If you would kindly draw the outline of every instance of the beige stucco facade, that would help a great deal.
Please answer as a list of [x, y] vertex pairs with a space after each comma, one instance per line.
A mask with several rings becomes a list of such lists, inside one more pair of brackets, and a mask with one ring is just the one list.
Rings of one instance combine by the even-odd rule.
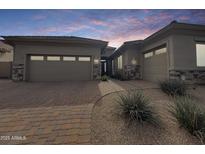
[[[36, 77], [39, 75], [42, 75], [42, 81], [46, 81], [46, 75], [45, 71], [48, 71], [47, 75], [50, 79], [47, 81], [55, 81], [55, 75], [56, 77], [56, 81], [68, 79], [66, 80], [75, 80], [82, 79], [83, 81], [83, 76], [85, 76], [85, 80], [92, 80], [100, 78], [101, 74], [100, 65], [101, 51], [104, 46], [106, 46], [106, 43], [102, 44], [96, 44], [80, 42], [56, 42], [26, 41], [14, 41], [14, 52], [13, 71], [12, 75], [13, 80], [21, 80], [28, 81], [31, 79], [37, 79]], [[46, 61], [37, 63], [38, 62], [31, 62], [29, 57], [33, 55], [38, 56], [38, 55], [46, 57], [49, 56], [57, 56], [61, 57], [61, 61], [55, 65], [53, 64], [56, 62], [50, 62]], [[62, 60], [64, 56], [73, 56], [77, 57], [76, 62], [66, 62]], [[87, 62], [82, 62], [78, 61], [78, 57], [90, 57], [90, 61], [86, 63]], [[57, 71], [52, 71], [52, 78], [48, 76], [51, 72], [49, 68]], [[59, 72], [66, 76], [65, 78], [59, 75]], [[41, 78], [38, 77], [37, 81], [41, 81]], [[94, 62], [94, 60], [98, 60], [98, 63]], [[76, 76], [73, 76], [73, 73], [76, 73]], [[39, 68], [37, 73], [36, 68]], [[31, 78], [31, 74], [34, 75]], [[44, 64], [46, 65], [41, 65]]]
[[[156, 82], [160, 80], [178, 78], [185, 80], [191, 80], [198, 76], [202, 76], [205, 72], [205, 67], [197, 67], [196, 46], [197, 42], [205, 43], [205, 26], [199, 25], [195, 25], [175, 23], [171, 23], [171, 24], [158, 32], [152, 35], [144, 40], [140, 49], [135, 47], [131, 51], [128, 47], [123, 53], [118, 54], [123, 56], [123, 65], [130, 64], [131, 60], [136, 57], [139, 58], [140, 72], [142, 79]], [[166, 53], [158, 55], [154, 55], [149, 58], [144, 59], [144, 54], [153, 51], [163, 47], [167, 48], [166, 49]], [[118, 58], [114, 55], [114, 59]]]

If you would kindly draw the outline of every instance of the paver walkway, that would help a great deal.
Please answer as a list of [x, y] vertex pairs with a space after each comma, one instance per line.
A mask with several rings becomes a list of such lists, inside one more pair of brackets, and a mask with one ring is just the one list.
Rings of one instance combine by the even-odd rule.
[[1, 136], [0, 144], [90, 144], [90, 135], [91, 131], [90, 127], [91, 121], [91, 112], [93, 104], [86, 104], [88, 105], [70, 106], [46, 107], [37, 108], [13, 109], [5, 109], [0, 111], [0, 138]]

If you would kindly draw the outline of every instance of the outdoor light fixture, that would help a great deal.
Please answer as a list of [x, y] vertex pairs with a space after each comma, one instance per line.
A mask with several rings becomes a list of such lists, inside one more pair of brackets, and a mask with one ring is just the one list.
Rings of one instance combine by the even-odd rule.
[[133, 64], [131, 65], [136, 65], [137, 63], [136, 59], [134, 57], [131, 62]]
[[94, 59], [94, 64], [99, 64], [99, 59]]
[[181, 75], [181, 80], [184, 81], [186, 80], [186, 76], [185, 75]]

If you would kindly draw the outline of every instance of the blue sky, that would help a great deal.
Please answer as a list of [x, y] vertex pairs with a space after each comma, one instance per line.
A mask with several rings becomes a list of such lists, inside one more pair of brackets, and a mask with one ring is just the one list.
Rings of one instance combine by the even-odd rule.
[[125, 41], [135, 40], [139, 39], [143, 39], [165, 26], [174, 20], [181, 22], [185, 22], [197, 24], [205, 24], [205, 10], [0, 10], [0, 35], [53, 35], [74, 36], [85, 37], [104, 40], [110, 42], [109, 45], [114, 46], [119, 46]]

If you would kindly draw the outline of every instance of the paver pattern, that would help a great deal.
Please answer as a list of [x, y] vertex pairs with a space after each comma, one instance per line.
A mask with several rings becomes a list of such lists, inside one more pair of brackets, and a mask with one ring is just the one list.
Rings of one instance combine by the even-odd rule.
[[6, 109], [11, 108], [15, 109], [19, 108], [26, 108], [43, 107], [58, 106], [75, 105], [79, 105], [86, 104], [92, 102], [94, 102], [97, 98], [101, 96], [101, 94], [98, 86], [99, 82], [100, 81], [86, 81], [58, 82], [15, 82], [8, 80], [0, 80], [0, 109]]
[[[137, 82], [131, 81], [122, 82], [117, 80], [110, 80], [107, 82], [94, 81], [74, 82], [59, 82], [37, 83], [13, 82], [9, 80], [0, 80], [0, 144], [91, 144], [91, 115], [93, 106], [97, 100], [105, 95], [116, 91], [142, 87], [146, 85], [146, 83], [142, 81]], [[20, 140], [24, 135], [27, 138], [24, 140]], [[11, 137], [9, 139], [5, 137]]]
[[[69, 106], [47, 107], [36, 108], [14, 109], [6, 109], [0, 110], [0, 136], [8, 136], [11, 138], [8, 140], [0, 140], [0, 144], [90, 144], [90, 135], [91, 131], [90, 127], [91, 121], [91, 112], [93, 104], [85, 104], [87, 105]], [[27, 138], [24, 140], [18, 140], [14, 139], [14, 136], [23, 137], [25, 136]]]

